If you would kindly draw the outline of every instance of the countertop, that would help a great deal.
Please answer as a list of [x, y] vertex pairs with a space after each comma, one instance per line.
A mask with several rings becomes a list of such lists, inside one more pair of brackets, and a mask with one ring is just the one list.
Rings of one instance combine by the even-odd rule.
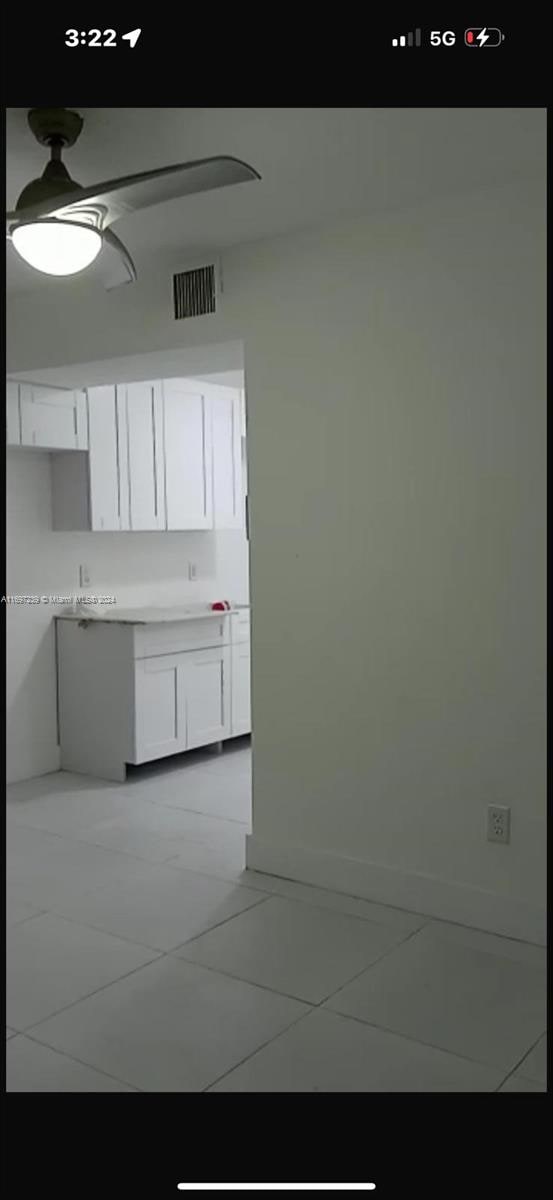
[[57, 619], [132, 624], [146, 624], [178, 622], [202, 619], [216, 619], [249, 609], [249, 605], [241, 604], [235, 604], [228, 610], [214, 610], [206, 607], [157, 607], [115, 608], [96, 611], [83, 605], [78, 611], [59, 614]]

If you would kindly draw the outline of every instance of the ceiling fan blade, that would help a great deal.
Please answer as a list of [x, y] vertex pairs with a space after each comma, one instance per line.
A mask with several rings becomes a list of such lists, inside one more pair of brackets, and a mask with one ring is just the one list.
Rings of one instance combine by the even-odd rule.
[[135, 265], [128, 251], [124, 245], [111, 229], [105, 229], [102, 236], [104, 245], [111, 252], [106, 256], [109, 261], [108, 269], [104, 276], [104, 287], [108, 290], [112, 290], [120, 286], [136, 281], [137, 275]]
[[37, 205], [8, 214], [7, 218], [8, 226], [22, 220], [36, 220], [47, 216], [77, 218], [79, 211], [97, 214], [100, 219], [100, 227], [104, 229], [125, 215], [166, 201], [197, 193], [261, 178], [258, 172], [248, 164], [233, 157], [221, 156], [171, 166], [103, 182], [87, 188], [79, 188]]

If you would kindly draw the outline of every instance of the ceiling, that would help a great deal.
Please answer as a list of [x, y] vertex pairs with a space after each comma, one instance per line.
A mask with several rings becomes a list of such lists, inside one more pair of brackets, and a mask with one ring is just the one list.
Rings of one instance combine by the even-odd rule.
[[[249, 162], [262, 174], [262, 180], [169, 202], [124, 218], [115, 227], [139, 267], [157, 254], [174, 254], [177, 268], [198, 254], [317, 225], [352, 214], [398, 210], [449, 194], [540, 175], [545, 172], [545, 109], [206, 108], [79, 108], [85, 124], [78, 143], [64, 156], [70, 173], [82, 185], [140, 171], [217, 154], [233, 155]], [[28, 130], [25, 109], [7, 109], [7, 205], [12, 209], [23, 186], [43, 171], [47, 156]], [[30, 269], [10, 247], [7, 256], [8, 289], [26, 291], [52, 285], [52, 280]], [[91, 286], [99, 286], [92, 269]]]

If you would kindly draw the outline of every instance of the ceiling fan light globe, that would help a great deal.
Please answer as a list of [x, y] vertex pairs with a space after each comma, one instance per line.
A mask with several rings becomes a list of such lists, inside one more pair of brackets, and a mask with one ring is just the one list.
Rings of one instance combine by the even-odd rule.
[[52, 220], [43, 220], [16, 226], [12, 233], [12, 242], [19, 255], [35, 269], [43, 273], [55, 276], [66, 276], [75, 274], [87, 268], [96, 258], [102, 246], [102, 239], [97, 230], [88, 225]]

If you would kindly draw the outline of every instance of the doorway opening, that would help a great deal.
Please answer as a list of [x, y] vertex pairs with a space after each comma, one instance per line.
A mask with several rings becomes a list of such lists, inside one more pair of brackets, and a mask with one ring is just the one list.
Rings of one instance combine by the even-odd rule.
[[[181, 351], [160, 352], [36, 372], [11, 380], [35, 440], [12, 449], [13, 460], [26, 449], [26, 481], [44, 490], [46, 473], [51, 507], [43, 544], [56, 594], [27, 634], [41, 641], [40, 680], [29, 679], [29, 654], [20, 665], [25, 687], [37, 687], [37, 701], [53, 715], [43, 783], [55, 809], [56, 795], [86, 798], [91, 837], [101, 836], [102, 844], [152, 862], [168, 863], [236, 882], [245, 868], [245, 844], [251, 825], [251, 674], [246, 396], [242, 343], [227, 343]], [[64, 442], [69, 407], [77, 438], [75, 445]], [[25, 779], [16, 762], [12, 778]], [[43, 777], [38, 762], [33, 776]]]

